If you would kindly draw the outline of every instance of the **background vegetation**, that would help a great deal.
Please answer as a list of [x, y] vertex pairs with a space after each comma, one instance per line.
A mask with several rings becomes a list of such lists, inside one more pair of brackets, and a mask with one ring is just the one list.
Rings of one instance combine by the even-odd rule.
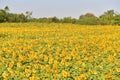
[[40, 18], [33, 18], [31, 17], [32, 13], [33, 12], [27, 11], [26, 10], [26, 14], [21, 13], [19, 14], [10, 13], [9, 11], [9, 7], [7, 5], [4, 9], [0, 9], [0, 22], [33, 22], [48, 23], [71, 23], [75, 24], [88, 25], [120, 25], [120, 14], [116, 12], [113, 10], [109, 10], [105, 12], [101, 15], [97, 17], [98, 16], [96, 16], [92, 13], [88, 13], [81, 15], [80, 16], [78, 19], [70, 17], [65, 17], [61, 19], [57, 18], [56, 16], [52, 17], [48, 17], [47, 19], [46, 17]]

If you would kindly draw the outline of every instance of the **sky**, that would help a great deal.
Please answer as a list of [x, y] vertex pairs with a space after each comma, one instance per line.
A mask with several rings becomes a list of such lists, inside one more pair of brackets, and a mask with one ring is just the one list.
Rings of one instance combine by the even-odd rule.
[[118, 12], [120, 12], [120, 0], [0, 0], [0, 9], [2, 9], [6, 6], [8, 6], [10, 8], [10, 12], [15, 13], [25, 13], [27, 11], [31, 11], [33, 12], [32, 17], [38, 18], [43, 17], [50, 17], [57, 16], [59, 18], [68, 17], [70, 16], [74, 18], [79, 18], [80, 15], [87, 13], [92, 13], [96, 15], [97, 16], [98, 16], [104, 13], [105, 11], [113, 9], [114, 10]]

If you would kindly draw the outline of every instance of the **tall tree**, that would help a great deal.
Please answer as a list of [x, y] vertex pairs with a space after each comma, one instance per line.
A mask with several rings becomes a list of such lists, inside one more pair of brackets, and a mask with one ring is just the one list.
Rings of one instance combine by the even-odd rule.
[[101, 25], [102, 24], [113, 24], [114, 22], [114, 18], [115, 14], [114, 10], [108, 10], [107, 12], [103, 12], [105, 13], [99, 17]]
[[55, 23], [59, 22], [59, 20], [55, 15], [52, 19], [52, 22], [56, 22]]
[[4, 10], [7, 12], [10, 10], [8, 6], [5, 6]]
[[98, 24], [98, 19], [94, 14], [90, 13], [86, 13], [85, 15], [81, 15], [79, 18], [78, 23], [84, 25], [94, 25]]
[[26, 11], [26, 17], [28, 20], [31, 19], [32, 12], [28, 11]]
[[114, 24], [116, 25], [120, 25], [120, 14], [116, 14], [114, 17]]
[[0, 22], [2, 22], [6, 21], [6, 12], [4, 10], [0, 10]]
[[64, 22], [62, 23], [72, 23], [72, 18], [70, 17], [64, 17], [62, 21]]

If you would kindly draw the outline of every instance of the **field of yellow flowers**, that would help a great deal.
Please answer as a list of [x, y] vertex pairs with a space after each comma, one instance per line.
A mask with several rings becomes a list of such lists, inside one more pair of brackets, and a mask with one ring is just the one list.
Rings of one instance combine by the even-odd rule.
[[71, 24], [57, 24], [53, 23], [49, 24], [45, 23], [0, 23], [0, 80], [120, 80], [120, 26], [83, 26]]

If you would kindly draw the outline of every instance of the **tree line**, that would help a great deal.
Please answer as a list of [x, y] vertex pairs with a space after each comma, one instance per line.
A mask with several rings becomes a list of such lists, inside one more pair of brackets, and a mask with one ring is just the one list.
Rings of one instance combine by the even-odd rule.
[[88, 13], [81, 15], [80, 16], [78, 19], [70, 17], [65, 17], [61, 19], [60, 19], [55, 16], [56, 17], [52, 17], [46, 18], [48, 17], [38, 18], [33, 18], [31, 17], [32, 13], [33, 12], [28, 11], [27, 10], [25, 14], [21, 13], [19, 14], [11, 13], [9, 12], [9, 8], [7, 5], [4, 9], [0, 9], [0, 22], [33, 22], [48, 23], [70, 23], [84, 25], [120, 25], [120, 13], [118, 13], [113, 10], [108, 10], [98, 17], [96, 16], [92, 13]]

